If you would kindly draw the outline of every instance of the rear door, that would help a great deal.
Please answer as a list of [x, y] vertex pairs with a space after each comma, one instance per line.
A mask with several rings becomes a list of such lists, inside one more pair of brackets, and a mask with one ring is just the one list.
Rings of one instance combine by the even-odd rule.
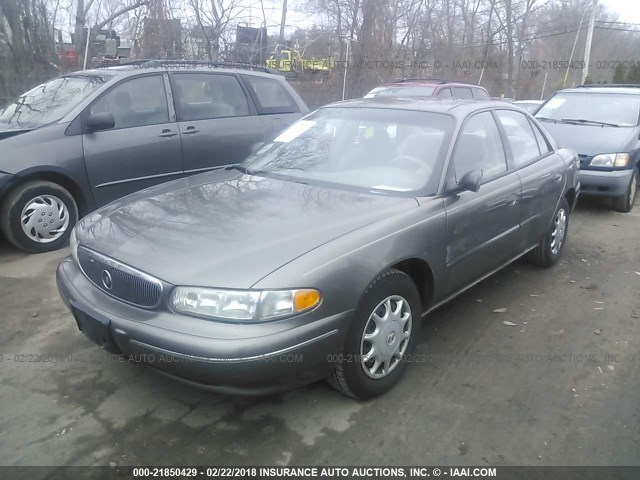
[[558, 202], [564, 190], [565, 176], [565, 168], [563, 160], [554, 152], [536, 125], [532, 124], [525, 114], [511, 110], [497, 110], [496, 114], [506, 141], [508, 156], [522, 183], [521, 223], [523, 230], [523, 248], [531, 246], [537, 242], [547, 232]]
[[152, 74], [126, 79], [111, 88], [95, 101], [84, 113], [85, 119], [90, 113], [107, 112], [113, 113], [115, 120], [115, 126], [109, 130], [83, 134], [83, 148], [87, 173], [97, 206], [103, 205], [115, 199], [144, 188], [178, 177], [182, 174], [181, 144], [174, 113], [167, 100], [165, 80], [164, 74]]
[[[478, 279], [515, 257], [521, 251], [520, 210], [521, 185], [517, 173], [508, 170], [507, 160], [500, 134], [494, 118], [490, 110], [472, 115], [466, 120], [457, 139], [448, 174], [448, 191], [444, 197], [447, 220], [447, 247], [446, 262], [448, 273], [448, 292], [453, 292]], [[470, 170], [483, 170], [483, 181], [478, 192], [465, 191], [455, 187], [458, 179]]]
[[256, 105], [258, 112], [267, 122], [270, 127], [270, 140], [276, 136], [289, 125], [299, 119], [302, 115], [300, 108], [283, 83], [279, 80], [275, 78], [260, 76], [253, 74], [245, 74], [241, 76]]
[[208, 170], [215, 167], [242, 162], [248, 155], [253, 145], [266, 141], [268, 128], [248, 100], [246, 93], [235, 74], [208, 72], [181, 72], [171, 74], [171, 83], [182, 143], [183, 165], [185, 175]]

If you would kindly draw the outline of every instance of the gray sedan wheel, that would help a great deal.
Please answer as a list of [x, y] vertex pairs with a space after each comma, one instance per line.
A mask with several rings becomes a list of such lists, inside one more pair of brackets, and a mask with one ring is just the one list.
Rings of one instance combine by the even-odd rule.
[[560, 257], [566, 242], [566, 238], [569, 226], [569, 215], [570, 209], [567, 201], [563, 198], [559, 203], [554, 214], [549, 230], [540, 241], [537, 247], [525, 255], [525, 259], [531, 263], [543, 267], [549, 267], [555, 264]]
[[416, 285], [409, 276], [399, 270], [391, 269], [381, 274], [370, 284], [362, 298], [347, 333], [342, 352], [337, 355], [338, 360], [334, 365], [334, 371], [328, 382], [337, 389], [348, 396], [359, 399], [366, 399], [382, 394], [391, 388], [403, 374], [414, 350], [421, 321], [422, 306]]
[[9, 192], [4, 201], [0, 210], [0, 227], [5, 238], [15, 246], [26, 251], [36, 253], [56, 250], [67, 244], [72, 229], [78, 219], [78, 211], [77, 206], [71, 194], [61, 186], [51, 182], [43, 181], [31, 181], [18, 186]]

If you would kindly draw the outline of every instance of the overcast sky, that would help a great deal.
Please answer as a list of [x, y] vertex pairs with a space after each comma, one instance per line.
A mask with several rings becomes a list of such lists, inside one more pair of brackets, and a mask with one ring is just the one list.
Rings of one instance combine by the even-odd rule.
[[623, 22], [640, 23], [640, 2], [637, 0], [600, 0], [600, 3], [606, 6], [612, 11], [618, 13], [619, 17], [618, 21]]

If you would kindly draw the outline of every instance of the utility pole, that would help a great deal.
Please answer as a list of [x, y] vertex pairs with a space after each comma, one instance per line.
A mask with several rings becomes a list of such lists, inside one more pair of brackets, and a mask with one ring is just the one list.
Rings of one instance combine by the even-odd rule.
[[279, 36], [278, 44], [281, 45], [285, 44], [284, 43], [284, 33], [286, 21], [287, 7], [287, 0], [283, 0], [282, 14], [281, 21]]
[[584, 84], [587, 77], [589, 73], [589, 67], [590, 57], [593, 35], [595, 19], [596, 11], [597, 4], [598, 0], [593, 0], [592, 10], [590, 19], [585, 47], [584, 64], [583, 74], [581, 83]]
[[566, 85], [569, 73], [576, 47], [579, 36], [581, 31], [582, 25], [586, 11], [586, 8], [582, 14], [576, 35], [574, 41], [567, 68], [564, 78], [563, 85], [563, 89]]

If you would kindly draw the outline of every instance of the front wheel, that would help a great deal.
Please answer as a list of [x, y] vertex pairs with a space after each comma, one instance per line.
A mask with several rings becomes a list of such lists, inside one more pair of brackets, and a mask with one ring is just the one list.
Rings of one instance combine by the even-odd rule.
[[27, 252], [38, 253], [56, 250], [62, 247], [68, 243], [71, 231], [78, 219], [78, 208], [71, 194], [65, 189], [59, 185], [48, 181], [31, 181], [18, 186], [8, 193], [0, 209], [0, 229], [7, 240], [15, 246]]
[[638, 177], [638, 170], [634, 169], [632, 177], [630, 183], [624, 195], [620, 197], [613, 197], [613, 208], [617, 211], [621, 212], [626, 213], [631, 211], [634, 205], [637, 193]]
[[540, 241], [537, 247], [528, 253], [524, 258], [529, 262], [542, 267], [549, 267], [555, 264], [560, 257], [565, 244], [567, 234], [569, 225], [569, 206], [567, 201], [563, 198], [560, 202], [554, 214], [553, 220], [548, 232]]
[[347, 334], [342, 353], [338, 355], [339, 360], [334, 366], [334, 371], [329, 380], [332, 386], [343, 393], [357, 399], [366, 399], [382, 394], [388, 390], [399, 380], [407, 366], [407, 362], [414, 350], [421, 321], [421, 304], [417, 288], [409, 276], [398, 270], [390, 269], [378, 276], [368, 287], [354, 316]]

